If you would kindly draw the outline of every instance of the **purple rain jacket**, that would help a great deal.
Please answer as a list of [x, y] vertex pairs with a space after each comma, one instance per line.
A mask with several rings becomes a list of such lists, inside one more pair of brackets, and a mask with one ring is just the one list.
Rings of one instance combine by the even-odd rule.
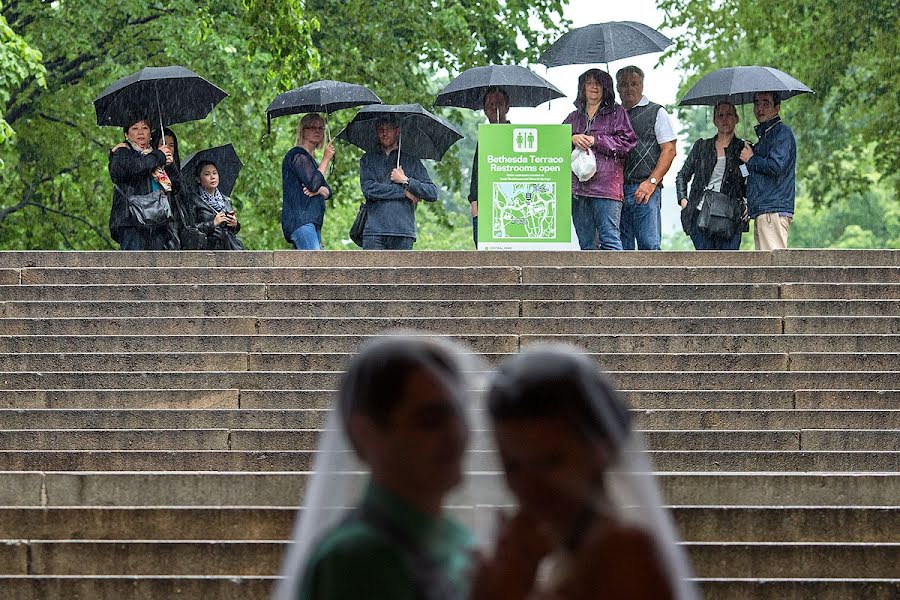
[[592, 150], [597, 162], [597, 173], [586, 182], [581, 182], [573, 173], [572, 178], [572, 195], [618, 200], [623, 201], [624, 165], [626, 156], [637, 144], [637, 138], [627, 113], [621, 105], [614, 103], [610, 106], [603, 107], [599, 110], [586, 132], [588, 120], [582, 104], [577, 110], [570, 113], [563, 123], [572, 125], [572, 135], [585, 133], [594, 136], [595, 140]]

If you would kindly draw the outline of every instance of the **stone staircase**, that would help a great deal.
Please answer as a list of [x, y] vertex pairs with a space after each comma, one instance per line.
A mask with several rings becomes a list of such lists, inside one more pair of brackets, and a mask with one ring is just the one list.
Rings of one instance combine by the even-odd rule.
[[[651, 253], [285, 252], [229, 253], [0, 252], [0, 598], [266, 598], [271, 590], [312, 461], [328, 400], [347, 358], [365, 337], [396, 326], [458, 337], [491, 365], [524, 345], [543, 340], [576, 342], [608, 369], [628, 396], [707, 599], [900, 599], [900, 251], [785, 251], [769, 253]], [[479, 479], [477, 504], [498, 502], [501, 482], [492, 456], [474, 450], [468, 460]]]

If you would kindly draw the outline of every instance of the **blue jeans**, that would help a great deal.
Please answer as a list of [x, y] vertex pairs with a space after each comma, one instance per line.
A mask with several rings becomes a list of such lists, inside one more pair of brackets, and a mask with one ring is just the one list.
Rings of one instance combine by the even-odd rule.
[[635, 250], [635, 243], [638, 250], [660, 250], [661, 232], [661, 190], [658, 186], [650, 197], [648, 202], [643, 204], [635, 204], [635, 192], [639, 185], [625, 183], [624, 188], [625, 199], [622, 213], [620, 230], [622, 247], [626, 250]]
[[374, 234], [363, 234], [363, 250], [412, 250], [415, 239], [411, 237]]
[[473, 239], [476, 249], [478, 245], [478, 217], [473, 215], [472, 219], [473, 233]]
[[698, 229], [697, 224], [698, 218], [695, 218], [691, 228], [691, 232], [690, 236], [692, 240], [696, 250], [739, 250], [742, 236], [742, 233], [739, 229], [732, 238], [728, 239], [710, 236], [703, 231]]
[[321, 235], [320, 230], [316, 229], [315, 225], [311, 223], [307, 223], [294, 230], [291, 235], [291, 239], [297, 250], [321, 250]]
[[572, 197], [572, 217], [581, 250], [597, 250], [599, 241], [599, 249], [606, 250], [622, 250], [622, 244], [620, 236], [620, 221], [623, 203], [612, 199], [577, 196]]

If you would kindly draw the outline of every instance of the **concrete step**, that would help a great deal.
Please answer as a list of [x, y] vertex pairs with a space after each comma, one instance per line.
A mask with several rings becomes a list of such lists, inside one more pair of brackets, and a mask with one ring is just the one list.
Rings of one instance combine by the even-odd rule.
[[222, 300], [54, 301], [8, 301], [0, 303], [0, 317], [12, 318], [147, 317], [356, 317], [440, 317], [450, 315], [461, 317], [554, 317], [560, 318], [587, 317], [763, 317], [804, 315], [827, 316], [877, 316], [900, 315], [900, 300], [692, 300], [688, 302], [680, 300], [552, 300], [482, 299], [454, 300], [422, 300], [412, 296], [408, 299], [376, 300]]
[[698, 580], [706, 600], [768, 600], [775, 598], [782, 600], [846, 600], [850, 598], [872, 600], [895, 600], [900, 594], [900, 579], [826, 578], [817, 579], [791, 578], [784, 579], [762, 578], [728, 579], [724, 578], [714, 579], [707, 578]]
[[[891, 353], [900, 349], [900, 335], [802, 335], [736, 334], [714, 335], [707, 334], [541, 335], [492, 334], [482, 335], [441, 336], [455, 339], [475, 353], [510, 353], [519, 351], [519, 346], [538, 343], [570, 343], [592, 353], [675, 353], [680, 354], [712, 352], [750, 353], [827, 352]], [[154, 352], [165, 353], [188, 352], [353, 352], [372, 335], [228, 335], [220, 332], [203, 336], [181, 335], [0, 335], [0, 353], [63, 352]]]
[[857, 299], [895, 299], [900, 297], [900, 284], [894, 283], [786, 283], [779, 286], [779, 297], [786, 300], [797, 299], [832, 299], [836, 298], [852, 300]]
[[[167, 429], [142, 428], [138, 429], [26, 429], [0, 430], [0, 448], [19, 451], [108, 450], [175, 450], [314, 451], [318, 449], [320, 433], [319, 429]], [[687, 430], [646, 430], [641, 433], [648, 450], [701, 450], [706, 451], [723, 450], [738, 451], [750, 448], [756, 451], [798, 450], [821, 451], [900, 451], [900, 430], [853, 430], [839, 429], [823, 430], [808, 429], [804, 430]], [[491, 432], [480, 429], [473, 432], [469, 447], [476, 450], [493, 449]]]
[[[308, 473], [296, 472], [105, 472], [18, 472], [0, 472], [0, 506], [62, 507], [69, 506], [249, 506], [270, 507], [298, 506], [301, 501]], [[667, 503], [674, 505], [735, 506], [894, 506], [900, 493], [900, 473], [795, 473], [769, 472], [725, 473], [660, 472], [655, 478]], [[476, 472], [467, 474], [472, 497], [458, 494], [451, 502], [458, 504], [507, 504], [509, 497], [499, 472]], [[364, 483], [364, 475], [359, 474], [359, 484]]]
[[[0, 450], [0, 471], [186, 471], [267, 472], [311, 471], [314, 467], [315, 451], [275, 450]], [[648, 459], [657, 472], [888, 472], [897, 471], [900, 464], [900, 451], [834, 451], [662, 450], [648, 452]], [[473, 450], [467, 453], [464, 465], [467, 471], [497, 470], [501, 466], [495, 452]]]
[[[579, 266], [535, 267], [525, 266], [521, 268], [522, 283], [564, 284], [607, 283], [690, 283], [697, 284], [720, 283], [811, 283], [824, 281], [838, 283], [900, 283], [900, 267], [770, 267], [762, 266], [744, 267], [740, 266], [666, 267], [648, 265], [638, 269], [627, 267], [583, 267]], [[32, 283], [27, 278], [28, 270], [23, 270], [22, 283]]]
[[162, 598], [181, 598], [185, 599], [214, 598], [218, 600], [266, 600], [271, 597], [275, 577], [255, 577], [171, 576], [147, 577], [133, 576], [127, 577], [105, 576], [54, 576], [24, 575], [20, 576], [0, 576], [0, 587], [4, 592], [4, 600], [44, 600], [50, 598], [61, 598], [103, 600], [158, 600]]
[[[169, 386], [176, 389], [266, 389], [326, 390], [336, 389], [341, 372], [333, 371], [257, 371], [247, 372], [233, 371], [175, 372], [139, 371], [125, 372], [8, 371], [0, 373], [0, 387], [11, 390], [58, 389], [164, 389]], [[766, 390], [835, 388], [884, 390], [896, 387], [897, 373], [893, 371], [859, 371], [830, 374], [814, 371], [658, 371], [650, 372], [628, 371], [611, 371], [611, 375], [620, 389], [653, 390], [733, 389], [737, 387], [753, 390]], [[117, 365], [108, 365], [107, 369], [115, 369]]]
[[[206, 540], [212, 535], [221, 540], [290, 540], [298, 508], [281, 507], [0, 507], [0, 539], [145, 540]], [[896, 507], [673, 506], [670, 510], [682, 539], [689, 541], [806, 542], [877, 542], [898, 541], [893, 532], [900, 531], [900, 508]], [[456, 517], [464, 522], [472, 522], [471, 508], [451, 509]], [[495, 507], [487, 506], [473, 510], [495, 511]]]
[[[71, 429], [163, 429], [294, 430], [319, 429], [324, 426], [327, 414], [325, 409], [123, 409], [90, 408], [83, 409], [0, 409], [0, 430]], [[713, 431], [746, 430], [824, 430], [833, 429], [856, 430], [900, 430], [900, 409], [876, 410], [777, 409], [773, 410], [738, 409], [641, 409], [633, 411], [634, 427], [643, 430], [700, 430]], [[473, 411], [473, 426], [484, 426], [483, 415]]]

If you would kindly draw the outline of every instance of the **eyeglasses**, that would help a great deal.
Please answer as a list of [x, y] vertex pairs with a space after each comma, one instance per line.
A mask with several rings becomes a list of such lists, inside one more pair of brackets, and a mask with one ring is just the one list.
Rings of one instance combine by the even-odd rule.
[[311, 130], [324, 130], [324, 126], [308, 126], [303, 129]]

